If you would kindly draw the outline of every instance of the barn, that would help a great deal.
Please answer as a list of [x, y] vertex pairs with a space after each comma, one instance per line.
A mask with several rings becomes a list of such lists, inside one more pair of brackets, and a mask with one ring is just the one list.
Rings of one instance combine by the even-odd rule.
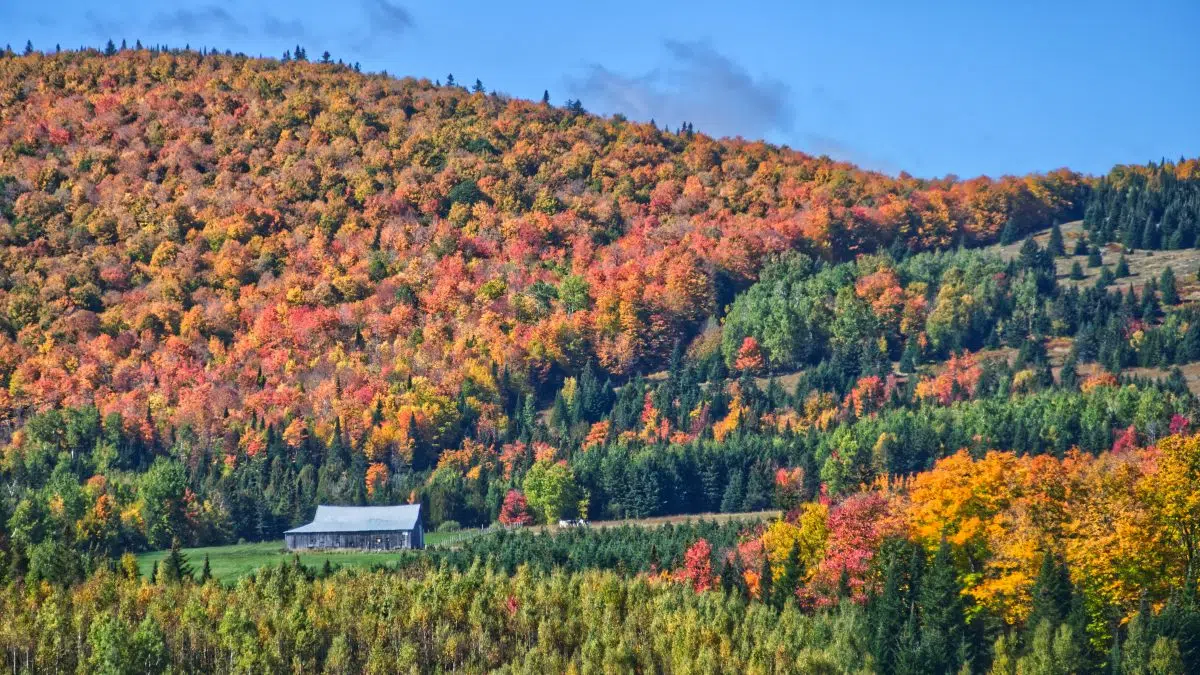
[[328, 549], [378, 550], [419, 549], [424, 547], [423, 529], [420, 516], [420, 504], [394, 506], [318, 506], [313, 522], [285, 532], [286, 547], [290, 550]]

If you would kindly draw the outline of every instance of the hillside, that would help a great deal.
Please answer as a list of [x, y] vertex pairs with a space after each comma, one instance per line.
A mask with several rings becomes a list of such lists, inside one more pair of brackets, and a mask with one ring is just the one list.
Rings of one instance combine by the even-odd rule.
[[378, 443], [414, 442], [418, 466], [465, 434], [494, 438], [507, 427], [517, 396], [543, 396], [591, 359], [614, 378], [660, 369], [677, 341], [686, 341], [757, 275], [765, 259], [784, 250], [801, 250], [831, 261], [894, 245], [914, 250], [991, 240], [1010, 219], [1023, 232], [1080, 214], [1088, 182], [1069, 171], [1021, 178], [927, 181], [890, 177], [761, 143], [722, 139], [588, 115], [578, 104], [556, 107], [422, 81], [361, 74], [330, 64], [129, 50], [107, 57], [95, 52], [0, 58], [0, 308], [0, 375], [8, 389], [0, 404], [11, 430], [33, 410], [95, 403], [102, 414], [119, 413], [148, 441], [183, 425], [206, 437], [254, 421], [328, 437], [336, 420], [356, 444], [385, 426]]
[[[892, 177], [776, 146], [590, 115], [578, 100], [558, 107], [455, 86], [357, 72], [336, 64], [116, 47], [108, 53], [0, 54], [0, 577], [0, 655], [15, 670], [266, 672], [481, 671], [1175, 673], [1200, 671], [1199, 536], [1200, 392], [1200, 160], [1121, 167], [1098, 179], [1071, 173], [969, 180]], [[316, 506], [417, 503], [433, 549], [398, 554], [282, 552], [280, 533], [310, 519]], [[597, 527], [557, 527], [579, 517]]]

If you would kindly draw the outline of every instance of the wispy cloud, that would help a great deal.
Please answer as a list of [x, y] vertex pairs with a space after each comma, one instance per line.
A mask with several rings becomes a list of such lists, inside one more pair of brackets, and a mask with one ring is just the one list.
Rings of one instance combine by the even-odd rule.
[[213, 5], [207, 5], [196, 8], [177, 8], [168, 12], [162, 12], [154, 16], [149, 24], [151, 28], [190, 36], [195, 35], [218, 34], [241, 37], [249, 33], [248, 28], [223, 8]]
[[365, 9], [370, 23], [370, 30], [374, 32], [396, 34], [402, 33], [410, 29], [415, 25], [411, 14], [407, 9], [388, 0], [363, 0]]
[[704, 132], [722, 136], [764, 137], [775, 134], [790, 134], [794, 122], [789, 90], [782, 82], [766, 76], [755, 77], [741, 65], [719, 52], [708, 43], [669, 40], [663, 43], [667, 58], [662, 66], [641, 75], [623, 75], [598, 64], [590, 65], [583, 75], [568, 78], [568, 88], [586, 103], [611, 112], [620, 112], [632, 118], [674, 124], [687, 120]]
[[269, 14], [262, 19], [262, 31], [268, 38], [305, 41], [310, 37], [309, 31], [301, 21], [294, 19], [284, 19]]

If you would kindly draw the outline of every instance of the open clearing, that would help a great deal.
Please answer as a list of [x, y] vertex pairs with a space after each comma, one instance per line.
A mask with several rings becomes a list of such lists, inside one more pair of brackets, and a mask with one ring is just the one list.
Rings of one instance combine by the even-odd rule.
[[[265, 566], [275, 566], [292, 559], [293, 553], [286, 550], [283, 541], [276, 541], [185, 549], [181, 550], [198, 576], [205, 557], [209, 557], [212, 574], [219, 581], [230, 582]], [[627, 525], [650, 527], [704, 520], [723, 522], [738, 520], [752, 521], [773, 519], [779, 515], [780, 511], [763, 511], [748, 513], [726, 513], [681, 515], [639, 519], [591, 522], [588, 527], [603, 528]], [[370, 567], [394, 562], [397, 554], [386, 552], [334, 551], [297, 552], [302, 565], [315, 568], [322, 567], [327, 559], [335, 567]], [[432, 547], [453, 546], [475, 536], [480, 536], [491, 530], [467, 529], [449, 533], [426, 533], [426, 545]], [[140, 573], [145, 577], [149, 576], [155, 563], [167, 557], [167, 550], [136, 555]], [[548, 528], [544, 527], [535, 528], [540, 532]]]

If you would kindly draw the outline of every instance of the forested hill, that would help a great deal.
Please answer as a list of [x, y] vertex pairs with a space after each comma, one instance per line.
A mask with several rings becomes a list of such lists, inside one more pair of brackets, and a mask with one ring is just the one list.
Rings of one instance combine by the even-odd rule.
[[1007, 226], [1017, 234], [1081, 216], [1090, 181], [1066, 170], [1036, 176], [973, 180], [896, 178], [759, 142], [713, 139], [685, 124], [676, 132], [587, 113], [578, 101], [561, 106], [485, 93], [485, 89], [359, 73], [338, 64], [270, 60], [183, 51], [122, 50], [108, 55], [93, 51], [0, 57], [0, 381], [0, 408], [10, 434], [34, 411], [94, 404], [102, 415], [119, 413], [129, 429], [154, 444], [183, 427], [208, 436], [250, 424], [327, 438], [339, 424], [351, 442], [417, 448], [416, 464], [465, 435], [497, 438], [521, 396], [545, 397], [589, 361], [614, 378], [663, 368], [674, 346], [687, 341], [755, 278], [770, 255], [793, 249], [836, 261], [881, 248], [928, 249], [991, 241]]

